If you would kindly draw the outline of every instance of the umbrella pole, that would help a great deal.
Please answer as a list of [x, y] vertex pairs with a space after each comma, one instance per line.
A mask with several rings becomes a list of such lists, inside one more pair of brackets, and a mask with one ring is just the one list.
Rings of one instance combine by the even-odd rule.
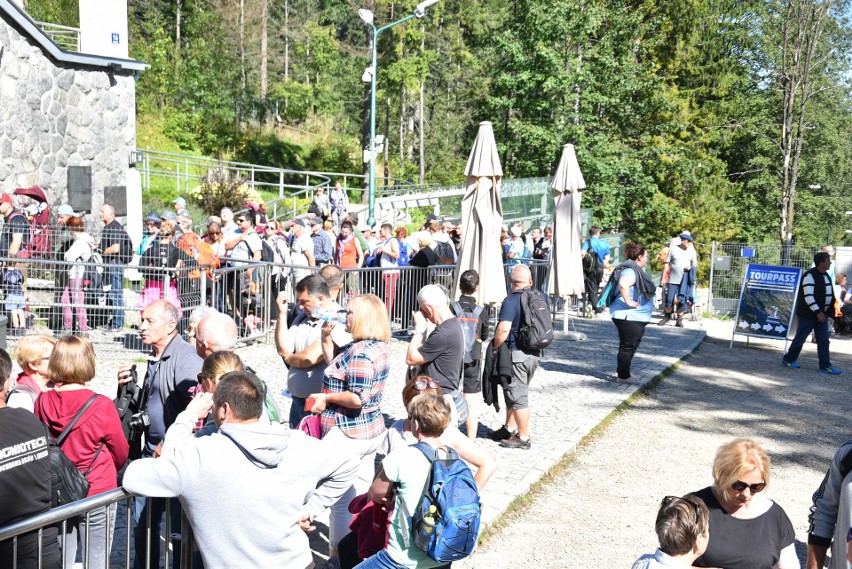
[[563, 304], [563, 329], [561, 333], [557, 332], [555, 334], [556, 339], [572, 341], [583, 341], [587, 340], [587, 335], [577, 331], [569, 331], [568, 296], [562, 296]]

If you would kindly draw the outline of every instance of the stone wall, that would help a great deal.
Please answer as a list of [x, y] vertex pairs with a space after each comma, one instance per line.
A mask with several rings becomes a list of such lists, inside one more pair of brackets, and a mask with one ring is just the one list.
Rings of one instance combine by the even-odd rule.
[[133, 77], [121, 71], [111, 76], [106, 70], [95, 68], [75, 68], [55, 62], [44, 54], [41, 48], [3, 18], [0, 11], [0, 147], [0, 191], [10, 192], [18, 187], [40, 186], [48, 195], [52, 205], [64, 202], [67, 197], [67, 166], [92, 166], [93, 210], [99, 209], [105, 186], [125, 186], [130, 154], [135, 148], [135, 82]]

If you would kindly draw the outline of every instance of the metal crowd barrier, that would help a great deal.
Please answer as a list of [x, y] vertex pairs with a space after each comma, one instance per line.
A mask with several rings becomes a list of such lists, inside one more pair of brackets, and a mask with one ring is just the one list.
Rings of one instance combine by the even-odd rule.
[[[63, 506], [49, 510], [41, 514], [0, 527], [0, 543], [11, 540], [12, 562], [8, 569], [16, 569], [19, 565], [19, 542], [25, 537], [36, 536], [38, 547], [38, 556], [35, 567], [44, 567], [45, 556], [50, 554], [44, 550], [55, 547], [45, 535], [47, 531], [55, 528], [58, 534], [58, 543], [61, 560], [71, 539], [71, 530], [81, 521], [88, 523], [93, 513], [100, 509], [106, 509], [107, 527], [114, 527], [114, 532], [106, 532], [104, 548], [108, 553], [105, 558], [103, 568], [108, 569], [128, 569], [133, 566], [134, 557], [139, 553], [135, 551], [133, 535], [136, 530], [134, 519], [137, 498], [120, 487], [113, 490]], [[193, 556], [196, 546], [191, 526], [182, 511], [179, 523], [180, 532], [173, 532], [171, 516], [173, 499], [165, 499], [164, 523], [160, 524], [161, 556], [165, 567], [170, 567], [170, 560], [174, 562], [174, 569], [193, 569]], [[145, 541], [147, 545], [144, 554], [146, 567], [160, 567], [159, 561], [152, 563], [151, 538], [152, 525], [151, 508], [144, 508], [149, 513], [145, 520]], [[90, 542], [87, 529], [85, 539], [86, 547], [76, 553], [84, 569], [101, 569], [101, 565], [90, 562]], [[169, 543], [177, 539], [178, 534], [181, 546], [179, 558], [175, 560]], [[24, 560], [28, 566], [33, 566], [33, 560]], [[153, 499], [145, 498], [147, 505]]]
[[[196, 308], [210, 306], [233, 317], [240, 330], [240, 342], [271, 341], [273, 325], [277, 317], [276, 296], [283, 290], [294, 305], [296, 282], [318, 271], [318, 267], [248, 261], [229, 261], [220, 268], [208, 271], [205, 267], [187, 266], [179, 268], [149, 267], [138, 268], [132, 265], [100, 265], [104, 288], [80, 290], [70, 284], [69, 270], [82, 270], [87, 264], [43, 259], [20, 259], [0, 258], [3, 268], [20, 268], [25, 277], [24, 289], [26, 297], [24, 311], [26, 330], [48, 333], [88, 332], [93, 342], [114, 344], [117, 336], [97, 331], [109, 327], [119, 295], [110, 289], [109, 271], [120, 271], [122, 287], [120, 295], [123, 304], [124, 325], [119, 334], [128, 348], [143, 349], [136, 330], [141, 322], [141, 310], [156, 299], [165, 299], [176, 305], [181, 313], [179, 328], [182, 332], [186, 329], [190, 315]], [[345, 307], [354, 296], [370, 293], [379, 296], [385, 303], [393, 332], [402, 333], [409, 329], [411, 312], [417, 309], [416, 294], [426, 284], [439, 284], [451, 292], [455, 279], [456, 266], [440, 265], [427, 268], [405, 267], [344, 269], [344, 286], [338, 301]], [[535, 287], [546, 292], [548, 263], [539, 261], [529, 261]], [[5, 299], [11, 289], [3, 283], [0, 271], [1, 307], [10, 315], [14, 302]], [[12, 344], [23, 330], [12, 330], [8, 338]], [[512, 265], [504, 265], [504, 274], [509, 292], [508, 278]]]

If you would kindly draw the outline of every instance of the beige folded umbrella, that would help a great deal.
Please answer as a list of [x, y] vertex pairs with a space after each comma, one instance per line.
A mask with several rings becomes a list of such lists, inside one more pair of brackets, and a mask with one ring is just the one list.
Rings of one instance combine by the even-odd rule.
[[479, 304], [501, 303], [506, 296], [506, 285], [504, 276], [500, 236], [503, 219], [500, 191], [501, 180], [503, 173], [498, 154], [491, 122], [481, 122], [465, 171], [466, 179], [466, 189], [462, 204], [462, 245], [455, 276], [454, 299], [460, 295], [458, 280], [463, 271], [474, 268], [480, 275], [480, 285], [476, 297]]
[[566, 143], [555, 176], [551, 184], [555, 197], [553, 236], [547, 290], [549, 294], [562, 297], [584, 294], [584, 282], [581, 257], [581, 222], [580, 218], [581, 190], [586, 187], [576, 156], [574, 146]]

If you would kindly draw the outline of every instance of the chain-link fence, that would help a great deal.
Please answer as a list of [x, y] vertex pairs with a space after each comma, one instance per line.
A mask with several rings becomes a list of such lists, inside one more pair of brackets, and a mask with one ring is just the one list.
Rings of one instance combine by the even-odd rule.
[[[780, 244], [760, 244], [714, 241], [712, 245], [712, 254], [710, 276], [710, 309], [714, 314], [734, 316], [736, 311], [746, 269], [749, 264], [778, 265], [797, 267], [806, 270], [812, 266], [814, 254], [822, 250], [822, 246], [792, 246], [786, 255]], [[841, 247], [835, 251], [833, 267], [835, 274], [848, 271], [852, 266], [852, 248]]]

